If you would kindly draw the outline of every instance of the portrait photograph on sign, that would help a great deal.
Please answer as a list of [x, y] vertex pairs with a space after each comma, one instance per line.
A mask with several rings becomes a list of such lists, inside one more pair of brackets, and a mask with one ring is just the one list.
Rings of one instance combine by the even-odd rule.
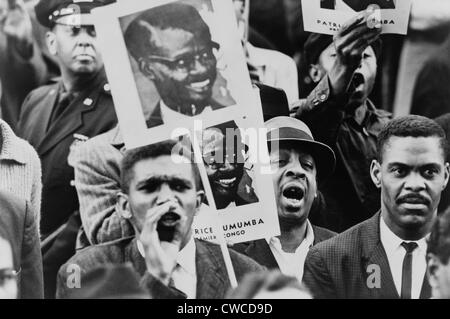
[[[106, 8], [96, 9], [96, 26], [99, 34], [100, 44], [103, 49], [106, 71], [112, 87], [112, 93], [126, 143], [130, 141], [134, 147], [153, 141], [161, 140], [167, 130], [171, 131], [180, 127], [192, 127], [195, 120], [200, 119], [206, 125], [212, 125], [227, 119], [238, 118], [246, 113], [246, 109], [252, 101], [250, 97], [252, 88], [243, 52], [232, 2], [231, 0], [185, 0], [181, 1], [163, 0], [149, 2], [133, 0], [119, 2]], [[142, 138], [136, 139], [136, 134]]]
[[382, 33], [405, 35], [407, 33], [411, 7], [411, 0], [317, 0], [302, 0], [302, 14], [304, 27], [305, 31], [330, 35], [334, 34], [357, 12], [368, 10], [372, 11], [372, 16], [368, 21], [374, 25], [382, 27]]
[[[200, 132], [196, 132], [197, 143], [203, 165], [199, 165], [200, 173], [207, 176], [203, 179], [209, 204], [203, 203], [211, 209], [216, 208], [218, 215], [209, 213], [207, 209], [202, 209], [194, 220], [194, 234], [197, 238], [217, 242], [219, 234], [223, 235], [227, 241], [235, 243], [264, 238], [271, 235], [279, 234], [279, 226], [272, 180], [271, 175], [262, 169], [263, 165], [262, 154], [266, 154], [268, 160], [268, 153], [265, 130], [259, 129], [263, 127], [262, 122], [258, 125], [255, 117], [240, 121], [229, 121], [205, 128]], [[216, 222], [220, 228], [219, 233], [214, 232]], [[259, 136], [257, 130], [261, 130]]]
[[259, 201], [253, 185], [253, 180], [250, 176], [254, 175], [253, 166], [248, 161], [248, 154], [249, 148], [242, 139], [242, 136], [238, 127], [234, 121], [230, 121], [213, 127], [207, 128], [203, 131], [203, 137], [200, 142], [203, 160], [211, 187], [216, 207], [219, 210], [256, 203]]

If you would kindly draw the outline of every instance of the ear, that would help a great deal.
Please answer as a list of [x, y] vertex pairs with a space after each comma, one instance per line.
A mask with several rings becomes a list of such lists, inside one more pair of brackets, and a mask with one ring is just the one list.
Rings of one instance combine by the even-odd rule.
[[371, 164], [370, 171], [371, 178], [373, 182], [377, 188], [381, 188], [381, 165], [377, 160], [373, 160]]
[[155, 78], [154, 72], [152, 67], [151, 64], [143, 59], [140, 59], [138, 62], [139, 68], [143, 74], [153, 81]]
[[205, 192], [201, 190], [199, 190], [198, 192], [197, 190], [196, 207], [196, 214], [198, 213], [204, 200], [205, 196]]
[[129, 204], [128, 195], [124, 193], [120, 192], [117, 195], [116, 210], [120, 215], [123, 218], [129, 220], [132, 218], [131, 210], [129, 206]]
[[448, 163], [446, 163], [445, 166], [445, 171], [444, 173], [445, 179], [443, 187], [443, 189], [445, 189], [449, 181], [450, 171], [450, 164]]
[[439, 269], [441, 264], [437, 257], [433, 254], [432, 255], [431, 253], [427, 255], [428, 262], [427, 263], [427, 274], [429, 283], [433, 290], [434, 291], [438, 291], [439, 286], [439, 282], [437, 277], [437, 273]]
[[46, 43], [50, 54], [54, 56], [56, 56], [57, 52], [57, 47], [56, 34], [52, 31], [47, 31], [46, 36]]
[[324, 72], [322, 68], [319, 65], [315, 64], [311, 64], [309, 68], [309, 75], [310, 77], [314, 83], [318, 83], [323, 77], [324, 76]]

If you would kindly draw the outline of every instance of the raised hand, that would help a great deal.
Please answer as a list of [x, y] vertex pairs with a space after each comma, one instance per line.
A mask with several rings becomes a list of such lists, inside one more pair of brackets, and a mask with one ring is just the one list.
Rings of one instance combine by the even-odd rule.
[[354, 72], [361, 64], [363, 52], [375, 41], [378, 39], [381, 33], [381, 25], [372, 23], [373, 10], [367, 10], [360, 13], [347, 22], [334, 37], [333, 43], [336, 53], [336, 58], [332, 69], [328, 75], [330, 80], [331, 86], [334, 94], [341, 94], [346, 92], [350, 84]]

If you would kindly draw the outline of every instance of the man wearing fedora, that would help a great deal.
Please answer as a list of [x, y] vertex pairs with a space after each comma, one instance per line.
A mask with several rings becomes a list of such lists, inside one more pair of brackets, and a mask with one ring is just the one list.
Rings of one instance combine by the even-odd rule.
[[49, 51], [58, 61], [62, 77], [55, 83], [40, 87], [29, 94], [23, 105], [18, 126], [18, 135], [27, 140], [36, 150], [42, 162], [42, 174], [43, 184], [42, 197], [41, 232], [43, 240], [54, 238], [45, 242], [43, 249], [44, 273], [46, 296], [51, 297], [54, 293], [57, 269], [75, 252], [75, 240], [81, 223], [77, 213], [79, 205], [75, 189], [70, 183], [74, 178], [73, 168], [68, 163], [69, 148], [76, 140], [75, 136], [92, 137], [107, 131], [114, 127], [117, 121], [112, 99], [106, 80], [101, 54], [98, 50], [95, 31], [90, 13], [91, 9], [114, 1], [111, 0], [41, 0], [35, 7], [36, 15], [39, 22], [50, 30], [46, 33], [46, 40]]
[[282, 273], [295, 277], [301, 281], [306, 256], [311, 246], [333, 237], [335, 233], [320, 227], [313, 226], [308, 219], [312, 206], [323, 200], [322, 195], [318, 192], [317, 184], [328, 177], [333, 171], [335, 164], [334, 152], [326, 145], [314, 140], [309, 128], [300, 120], [282, 116], [273, 118], [266, 122], [267, 135], [275, 194], [281, 232], [280, 236], [253, 241], [246, 245], [236, 245], [235, 249], [245, 254], [269, 269], [280, 269]]

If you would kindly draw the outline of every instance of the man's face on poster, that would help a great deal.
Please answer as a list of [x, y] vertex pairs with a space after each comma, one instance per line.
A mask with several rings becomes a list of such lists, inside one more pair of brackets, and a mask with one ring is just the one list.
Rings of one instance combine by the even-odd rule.
[[[209, 38], [202, 37], [186, 30], [170, 28], [166, 29], [153, 28], [152, 42], [155, 49], [149, 57], [145, 70], [145, 72], [154, 83], [164, 103], [173, 108], [189, 108], [193, 105], [203, 107], [209, 105], [212, 94], [212, 90], [217, 74], [216, 65], [217, 61], [213, 51], [219, 47]], [[186, 113], [181, 109], [180, 109], [181, 113]], [[189, 113], [192, 110], [184, 110]]]
[[238, 187], [244, 172], [244, 161], [243, 157], [244, 145], [239, 139], [230, 139], [227, 144], [227, 140], [221, 131], [217, 129], [209, 129], [204, 132], [203, 137], [203, 145], [202, 152], [206, 170], [216, 204], [218, 209], [222, 209], [235, 200]]

